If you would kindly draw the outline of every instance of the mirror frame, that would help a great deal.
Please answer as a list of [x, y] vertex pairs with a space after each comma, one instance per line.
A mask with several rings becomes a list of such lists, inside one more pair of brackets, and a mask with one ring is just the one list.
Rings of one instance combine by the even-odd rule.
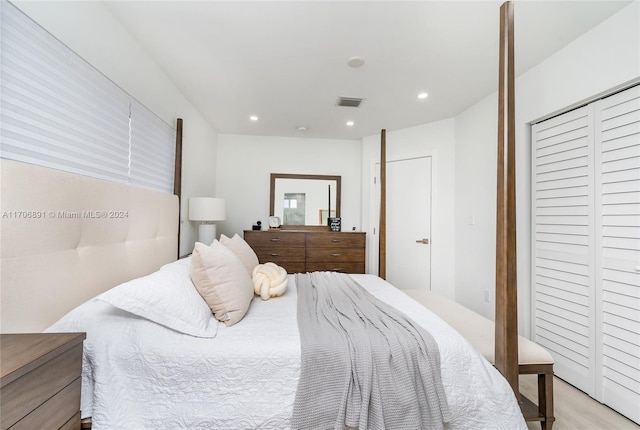
[[[271, 173], [270, 178], [270, 201], [269, 214], [274, 216], [275, 200], [275, 191], [276, 179], [292, 179], [315, 180], [336, 180], [336, 217], [341, 217], [341, 176], [331, 175], [294, 174]], [[281, 225], [281, 228], [286, 229], [328, 229], [328, 226], [308, 225]]]

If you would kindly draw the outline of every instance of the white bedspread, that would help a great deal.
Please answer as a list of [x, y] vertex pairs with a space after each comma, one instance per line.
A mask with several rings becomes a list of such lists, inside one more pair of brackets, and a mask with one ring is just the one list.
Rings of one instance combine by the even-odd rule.
[[[113, 429], [239, 429], [288, 429], [294, 401], [300, 366], [300, 346], [296, 317], [296, 289], [294, 277], [290, 276], [288, 291], [281, 297], [265, 301], [255, 298], [245, 318], [233, 327], [220, 324], [216, 338], [199, 338], [179, 333], [96, 300], [90, 301], [75, 309], [51, 327], [47, 331], [86, 331], [82, 380], [82, 417], [92, 417], [94, 430]], [[379, 278], [371, 275], [352, 275], [354, 279], [379, 298], [397, 307], [430, 332], [438, 343], [441, 355], [442, 378], [453, 419], [447, 429], [527, 429], [510, 387], [498, 372], [446, 323], [406, 295]]]

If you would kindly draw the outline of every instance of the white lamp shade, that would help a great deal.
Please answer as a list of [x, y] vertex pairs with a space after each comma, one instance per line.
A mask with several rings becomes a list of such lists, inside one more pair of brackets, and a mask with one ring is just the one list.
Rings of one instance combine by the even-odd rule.
[[189, 199], [189, 220], [194, 221], [221, 221], [226, 219], [226, 204], [224, 198], [200, 197], [193, 197]]

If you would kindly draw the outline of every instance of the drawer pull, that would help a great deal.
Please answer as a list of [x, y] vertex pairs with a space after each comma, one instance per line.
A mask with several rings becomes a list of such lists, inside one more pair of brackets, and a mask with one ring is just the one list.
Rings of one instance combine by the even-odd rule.
[[342, 255], [338, 253], [337, 253], [332, 253], [331, 256], [334, 257], [338, 257]]
[[279, 253], [271, 253], [270, 255], [274, 257], [279, 256]]
[[271, 238], [270, 240], [273, 242], [277, 242], [281, 239], [279, 238]]
[[340, 242], [340, 239], [332, 239], [333, 244], [334, 243], [336, 243]]

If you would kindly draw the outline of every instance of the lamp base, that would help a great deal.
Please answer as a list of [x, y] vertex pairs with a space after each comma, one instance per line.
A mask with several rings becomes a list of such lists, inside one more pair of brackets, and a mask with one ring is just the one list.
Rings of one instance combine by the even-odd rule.
[[206, 245], [209, 245], [213, 243], [214, 239], [216, 239], [216, 225], [211, 223], [201, 223], [198, 228], [198, 241]]

